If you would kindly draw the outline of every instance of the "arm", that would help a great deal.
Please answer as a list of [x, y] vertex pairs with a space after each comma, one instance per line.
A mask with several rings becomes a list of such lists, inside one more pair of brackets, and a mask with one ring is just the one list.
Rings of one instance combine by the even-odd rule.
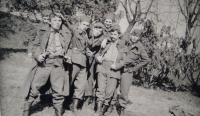
[[133, 67], [133, 71], [136, 71], [144, 66], [150, 62], [150, 60], [147, 53], [142, 45], [141, 44], [139, 51], [140, 49], [140, 55], [141, 59], [137, 62], [139, 63], [135, 63], [137, 64]]
[[39, 56], [43, 53], [40, 47], [39, 33], [39, 30], [36, 35], [35, 40], [33, 42], [33, 56], [38, 62], [39, 60]]
[[127, 58], [128, 51], [128, 47], [126, 47], [122, 49], [119, 51], [123, 51], [124, 52], [120, 53], [122, 55], [122, 59], [121, 57], [120, 61], [115, 63], [116, 70], [117, 70], [125, 66], [127, 62], [126, 60]]

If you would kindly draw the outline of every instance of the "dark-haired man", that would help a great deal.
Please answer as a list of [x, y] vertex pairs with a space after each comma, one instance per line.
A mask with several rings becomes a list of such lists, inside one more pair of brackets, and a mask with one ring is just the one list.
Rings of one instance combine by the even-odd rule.
[[29, 111], [31, 106], [35, 99], [39, 96], [40, 92], [40, 90], [46, 83], [49, 78], [50, 78], [51, 87], [53, 91], [52, 95], [53, 97], [53, 103], [55, 110], [55, 116], [62, 116], [62, 107], [64, 99], [64, 96], [68, 96], [69, 94], [69, 78], [65, 68], [63, 60], [69, 57], [65, 54], [67, 53], [69, 44], [71, 40], [71, 33], [68, 28], [67, 28], [63, 25], [62, 24], [62, 18], [52, 13], [50, 15], [50, 26], [48, 25], [43, 26], [42, 28], [38, 30], [36, 38], [34, 41], [33, 48], [34, 48], [33, 53], [33, 57], [36, 59], [37, 63], [32, 69], [33, 71], [36, 67], [37, 68], [35, 74], [31, 71], [28, 78], [27, 79], [24, 86], [24, 91], [25, 100], [23, 116], [30, 116]]
[[89, 51], [86, 53], [91, 53], [86, 56], [88, 56], [87, 69], [87, 78], [88, 76], [85, 90], [85, 94], [84, 95], [86, 99], [84, 105], [86, 106], [91, 103], [94, 99], [95, 95], [94, 91], [95, 87], [94, 83], [96, 80], [96, 63], [94, 58], [95, 54], [99, 51], [101, 47], [101, 43], [102, 41], [105, 37], [102, 35], [104, 34], [103, 31], [105, 30], [105, 26], [102, 23], [98, 22], [94, 24], [93, 24], [91, 32], [91, 35], [88, 42], [88, 47], [87, 51]]
[[86, 49], [88, 46], [88, 37], [86, 31], [87, 30], [89, 26], [91, 21], [90, 17], [86, 16], [82, 16], [81, 19], [80, 24], [77, 26], [71, 28], [71, 30], [73, 35], [70, 47], [71, 49], [70, 54], [71, 54], [72, 70], [71, 79], [72, 77], [71, 84], [74, 84], [73, 104], [73, 110], [75, 114], [77, 114], [77, 110], [80, 100], [82, 100], [84, 93], [87, 78], [86, 73], [86, 63], [87, 59], [86, 54]]
[[[95, 114], [95, 115], [102, 116], [104, 115], [109, 106], [115, 91], [118, 82], [120, 78], [120, 69], [116, 70], [113, 70], [113, 65], [118, 62], [119, 62], [122, 57], [123, 53], [124, 52], [120, 50], [124, 47], [119, 44], [121, 40], [120, 41], [121, 33], [120, 26], [118, 25], [114, 25], [110, 31], [110, 35], [111, 41], [107, 44], [105, 48], [99, 51], [99, 52], [95, 57], [98, 62], [97, 68], [98, 78], [97, 83], [98, 81], [98, 86], [96, 95], [97, 97], [97, 102], [98, 106], [97, 107], [97, 111]], [[103, 103], [103, 107], [102, 105]]]
[[124, 70], [123, 68], [120, 84], [120, 89], [121, 95], [119, 99], [119, 101], [120, 107], [118, 111], [119, 111], [120, 116], [124, 116], [124, 111], [126, 107], [127, 99], [128, 101], [128, 95], [130, 88], [130, 87], [132, 83], [132, 78], [134, 74], [137, 70], [141, 68], [149, 62], [150, 60], [147, 54], [147, 53], [144, 48], [140, 41], [141, 30], [136, 29], [134, 30], [133, 30], [130, 36], [130, 40], [128, 46], [124, 51], [126, 55], [124, 56], [120, 62], [114, 63], [116, 64], [111, 67], [116, 70], [121, 68], [124, 67]]

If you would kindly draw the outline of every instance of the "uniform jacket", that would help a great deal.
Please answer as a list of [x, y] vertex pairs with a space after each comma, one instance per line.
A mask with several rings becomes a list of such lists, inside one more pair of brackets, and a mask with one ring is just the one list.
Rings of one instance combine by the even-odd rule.
[[[32, 64], [32, 68], [30, 70], [28, 74], [28, 76], [25, 81], [23, 88], [23, 94], [25, 98], [27, 98], [29, 94], [30, 90], [30, 87], [32, 82], [34, 78], [35, 73], [37, 70], [38, 64], [37, 59], [38, 61], [38, 56], [44, 52], [48, 43], [48, 41], [50, 33], [50, 29], [48, 25], [47, 25], [38, 30], [36, 37], [34, 41], [33, 48], [33, 55], [35, 59]], [[68, 51], [69, 44], [71, 40], [71, 33], [68, 28], [63, 25], [62, 24], [61, 34], [62, 38], [61, 43], [62, 44], [65, 51], [65, 52]], [[66, 71], [66, 76], [65, 80], [66, 82], [64, 86], [64, 92], [63, 94], [67, 96], [68, 94], [69, 96], [69, 82], [68, 71]]]
[[86, 67], [86, 60], [87, 62], [86, 54], [85, 52], [88, 45], [87, 43], [88, 41], [88, 37], [86, 32], [82, 32], [78, 29], [77, 25], [76, 27], [72, 27], [70, 28], [72, 32], [73, 36], [72, 35], [72, 40], [70, 46], [70, 50], [67, 54], [71, 57], [73, 63], [81, 65], [82, 67]]
[[127, 72], [127, 71], [130, 72], [136, 71], [148, 63], [150, 60], [143, 46], [139, 40], [138, 42], [133, 45], [134, 46], [130, 45], [128, 46], [123, 49], [124, 53], [123, 58], [120, 60], [121, 61], [116, 63], [116, 68], [119, 69], [123, 67], [124, 67], [124, 71]]
[[[123, 58], [125, 54], [124, 55], [124, 50], [123, 50], [125, 46], [123, 45], [125, 44], [121, 44], [122, 40], [118, 40], [117, 46], [118, 52], [117, 58], [115, 62], [116, 63], [120, 62], [122, 58]], [[119, 68], [116, 70], [109, 70], [111, 71], [107, 73], [110, 73], [110, 77], [117, 78], [115, 79], [120, 79], [120, 73], [121, 69]], [[109, 48], [111, 44], [112, 43], [108, 43], [105, 48], [100, 50], [95, 56], [96, 60], [98, 57], [98, 56], [102, 56], [103, 54], [103, 57]], [[97, 72], [101, 72], [103, 69], [102, 63], [101, 65], [100, 62], [97, 66]]]

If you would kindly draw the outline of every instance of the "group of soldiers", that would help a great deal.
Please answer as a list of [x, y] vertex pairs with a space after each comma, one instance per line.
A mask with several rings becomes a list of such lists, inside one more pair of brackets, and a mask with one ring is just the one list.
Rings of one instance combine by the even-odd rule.
[[[53, 104], [55, 111], [55, 116], [63, 116], [63, 106], [66, 96], [73, 95], [72, 99], [66, 99], [73, 101], [71, 109], [75, 115], [78, 115], [78, 108], [81, 101], [85, 100], [84, 105], [88, 105], [92, 99], [96, 104], [97, 110], [95, 110], [94, 116], [103, 116], [108, 109], [112, 109], [117, 101], [118, 100], [120, 107], [117, 108], [120, 116], [124, 116], [128, 95], [134, 74], [136, 71], [146, 65], [150, 60], [143, 46], [140, 41], [141, 30], [134, 30], [130, 33], [122, 35], [120, 26], [114, 23], [114, 14], [112, 13], [105, 14], [103, 18], [103, 22], [99, 22], [91, 23], [91, 18], [87, 16], [81, 16], [79, 24], [74, 25], [70, 25], [67, 20], [65, 20], [62, 14], [49, 10], [42, 11], [43, 23], [39, 25], [37, 31], [34, 35], [28, 50], [28, 55], [33, 58], [31, 69], [25, 82], [23, 90], [25, 100], [24, 107], [23, 116], [30, 116], [30, 109], [33, 102], [41, 96], [43, 90], [49, 81], [52, 94]], [[117, 99], [117, 87], [121, 93]]]

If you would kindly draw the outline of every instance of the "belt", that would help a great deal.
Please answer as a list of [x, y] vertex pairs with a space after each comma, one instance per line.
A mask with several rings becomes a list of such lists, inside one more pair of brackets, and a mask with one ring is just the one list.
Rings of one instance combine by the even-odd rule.
[[61, 55], [50, 55], [46, 58], [54, 59], [59, 58], [63, 58], [65, 56]]

